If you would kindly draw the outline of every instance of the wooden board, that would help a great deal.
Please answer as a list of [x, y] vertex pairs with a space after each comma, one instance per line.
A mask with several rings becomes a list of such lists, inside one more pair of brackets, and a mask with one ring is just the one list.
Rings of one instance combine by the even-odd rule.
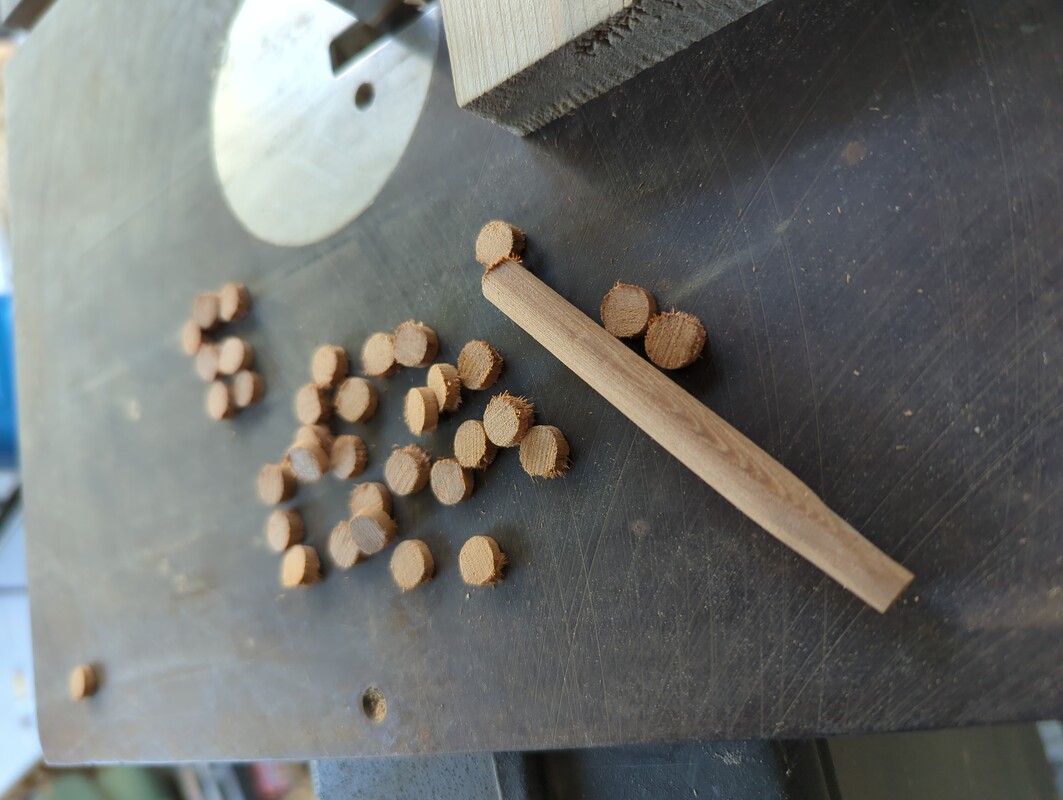
[[557, 0], [441, 0], [458, 104], [522, 136], [536, 130], [745, 15], [768, 0]]
[[[336, 756], [859, 732], [1054, 717], [1061, 715], [1063, 486], [1063, 357], [1060, 310], [1063, 197], [1063, 9], [1057, 4], [902, 0], [888, 4], [779, 0], [525, 140], [458, 110], [443, 54], [423, 118], [399, 170], [361, 219], [324, 243], [289, 250], [251, 238], [225, 207], [208, 156], [210, 89], [232, 3], [184, 7], [116, 0], [55, 5], [9, 66], [16, 308], [28, 557], [40, 729], [48, 759], [59, 762]], [[289, 404], [321, 342], [357, 347], [370, 332], [413, 318], [433, 325], [449, 361], [471, 337], [492, 341], [508, 359], [499, 388], [529, 395], [572, 444], [572, 471], [562, 480], [532, 482], [510, 450], [498, 455], [468, 503], [443, 510], [427, 493], [395, 504], [401, 533], [431, 546], [437, 575], [428, 585], [401, 595], [380, 558], [306, 591], [281, 593], [253, 481], [259, 465], [280, 455], [296, 428]], [[531, 233], [527, 260], [539, 277], [590, 315], [617, 278], [650, 287], [662, 305], [696, 312], [709, 329], [711, 358], [677, 375], [682, 385], [793, 471], [844, 518], [919, 577], [900, 605], [880, 616], [759, 530], [606, 404], [482, 298], [471, 246], [481, 223], [501, 215]], [[227, 424], [207, 419], [202, 386], [177, 344], [193, 293], [228, 279], [243, 280], [256, 297], [253, 315], [238, 331], [252, 343], [268, 387], [263, 405]], [[365, 479], [378, 480], [390, 446], [412, 441], [399, 416], [404, 394], [425, 376], [409, 370], [381, 386], [380, 411], [363, 433], [371, 456]], [[494, 536], [513, 566], [497, 590], [471, 591], [456, 569], [461, 543], [473, 533]], [[347, 498], [330, 478], [303, 495], [308, 541], [322, 547]], [[90, 703], [71, 704], [65, 691], [72, 665], [100, 661], [101, 691]], [[370, 722], [361, 699], [371, 685], [387, 696], [386, 720]], [[470, 396], [453, 423], [482, 414], [486, 395]], [[454, 428], [442, 426], [423, 444], [444, 454]]]

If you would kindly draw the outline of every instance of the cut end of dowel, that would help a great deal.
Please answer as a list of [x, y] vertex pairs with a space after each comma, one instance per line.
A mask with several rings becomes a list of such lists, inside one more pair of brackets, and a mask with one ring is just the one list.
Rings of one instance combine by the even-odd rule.
[[472, 586], [490, 586], [501, 580], [506, 561], [506, 557], [494, 539], [488, 536], [478, 535], [468, 539], [462, 547], [459, 556], [459, 566], [462, 577], [465, 583]]
[[393, 552], [390, 566], [390, 570], [395, 582], [402, 591], [407, 591], [421, 585], [431, 579], [434, 571], [434, 559], [426, 543], [422, 540], [412, 539], [400, 543]]
[[520, 255], [524, 248], [526, 239], [523, 231], [509, 223], [499, 220], [493, 220], [484, 225], [476, 239], [475, 252], [477, 261], [489, 270], [506, 260], [513, 260], [520, 261]]

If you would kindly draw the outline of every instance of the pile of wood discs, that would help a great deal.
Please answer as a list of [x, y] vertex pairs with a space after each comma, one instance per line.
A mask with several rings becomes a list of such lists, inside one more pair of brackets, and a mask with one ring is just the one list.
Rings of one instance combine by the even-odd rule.
[[181, 331], [181, 346], [184, 353], [194, 358], [195, 368], [201, 379], [209, 383], [206, 399], [206, 409], [209, 416], [217, 420], [230, 418], [241, 410], [257, 403], [263, 398], [265, 387], [261, 375], [253, 370], [254, 352], [250, 343], [241, 338], [233, 336], [217, 339], [215, 335], [224, 324], [237, 321], [247, 316], [251, 306], [251, 296], [242, 283], [228, 282], [216, 292], [202, 292], [194, 298], [192, 318], [186, 322]]
[[[294, 499], [300, 484], [317, 482], [329, 471], [342, 480], [359, 476], [367, 466], [368, 452], [360, 436], [334, 434], [329, 425], [334, 418], [357, 424], [368, 422], [378, 410], [379, 392], [369, 378], [384, 379], [404, 368], [427, 368], [425, 385], [410, 389], [404, 400], [403, 417], [412, 434], [421, 435], [436, 430], [442, 417], [460, 409], [463, 389], [484, 390], [494, 386], [503, 369], [503, 357], [488, 343], [478, 339], [465, 344], [455, 364], [435, 363], [440, 341], [432, 327], [410, 320], [389, 332], [376, 332], [365, 341], [360, 357], [363, 376], [349, 376], [350, 360], [344, 348], [327, 344], [316, 349], [311, 362], [312, 381], [298, 389], [294, 401], [294, 412], [301, 425], [282, 461], [261, 467], [258, 477], [258, 495], [268, 505], [283, 505]], [[386, 550], [397, 538], [397, 524], [392, 515], [392, 497], [413, 495], [430, 485], [434, 496], [445, 506], [465, 501], [474, 488], [473, 470], [487, 468], [500, 447], [520, 447], [520, 462], [529, 474], [546, 478], [560, 476], [568, 465], [568, 444], [561, 432], [552, 426], [535, 425], [531, 402], [504, 392], [490, 399], [483, 420], [469, 420], [459, 427], [453, 456], [435, 460], [415, 443], [395, 448], [384, 466], [384, 483], [366, 482], [354, 485], [349, 498], [350, 517], [336, 524], [328, 536], [327, 552], [337, 570], [347, 570]], [[270, 547], [283, 554], [279, 579], [285, 588], [310, 586], [323, 578], [319, 551], [305, 542], [306, 532], [298, 509], [277, 507], [267, 520], [266, 535]], [[464, 544], [458, 563], [465, 582], [475, 586], [492, 585], [501, 579], [506, 559], [497, 543], [488, 536], [473, 536]], [[435, 561], [425, 541], [404, 540], [392, 550], [390, 571], [396, 585], [405, 592], [433, 578]]]
[[673, 310], [658, 313], [658, 305], [653, 295], [643, 287], [619, 282], [603, 297], [600, 310], [601, 319], [606, 331], [619, 338], [644, 338], [644, 344], [647, 355], [651, 362], [664, 369], [679, 369], [690, 365], [701, 355], [707, 339], [705, 328], [695, 316], [686, 312]]

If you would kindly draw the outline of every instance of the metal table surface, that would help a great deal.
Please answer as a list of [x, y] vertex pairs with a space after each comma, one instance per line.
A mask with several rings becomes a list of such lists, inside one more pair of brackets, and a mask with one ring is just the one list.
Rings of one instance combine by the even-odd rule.
[[[444, 49], [410, 148], [381, 194], [358, 220], [320, 244], [284, 249], [253, 239], [227, 211], [212, 168], [208, 137], [211, 84], [233, 4], [107, 2], [56, 4], [9, 66], [16, 316], [29, 572], [40, 730], [47, 758], [60, 762], [298, 757], [534, 748], [723, 737], [767, 737], [920, 728], [1063, 714], [1059, 665], [1063, 655], [1060, 254], [1063, 8], [1054, 3], [779, 0], [523, 141], [455, 109]], [[571, 440], [574, 465], [565, 480], [534, 483], [504, 451], [464, 506], [442, 509], [425, 494], [396, 503], [401, 535], [425, 538], [437, 558], [437, 577], [421, 590], [399, 594], [382, 556], [307, 591], [281, 592], [252, 482], [260, 464], [279, 457], [295, 426], [289, 406], [316, 343], [337, 342], [356, 350], [368, 334], [414, 316], [437, 328], [448, 360], [473, 336], [491, 340], [508, 359], [499, 387], [526, 394]], [[663, 304], [697, 312], [709, 329], [712, 354], [676, 379], [789, 467], [864, 534], [915, 572], [916, 583], [891, 612], [879, 616], [764, 534], [658, 448], [480, 297], [470, 247], [481, 223], [496, 216], [521, 224], [532, 238], [527, 262], [551, 285], [591, 315], [616, 279], [647, 284]], [[229, 279], [245, 280], [256, 300], [253, 318], [236, 328], [252, 341], [269, 390], [262, 406], [222, 425], [206, 419], [202, 386], [175, 342], [193, 294]], [[365, 433], [375, 479], [391, 446], [411, 441], [400, 420], [401, 396], [423, 376], [410, 369], [382, 385], [381, 409]], [[513, 566], [494, 592], [462, 586], [455, 561], [462, 540], [476, 532], [495, 535]], [[345, 510], [345, 489], [330, 479], [299, 495], [314, 545]], [[90, 703], [66, 699], [67, 670], [90, 658], [103, 665], [102, 691]], [[362, 713], [361, 694], [371, 685], [386, 694], [388, 717], [376, 725]], [[455, 421], [425, 439], [433, 454], [447, 452]], [[482, 413], [486, 395], [468, 396], [457, 421]]]

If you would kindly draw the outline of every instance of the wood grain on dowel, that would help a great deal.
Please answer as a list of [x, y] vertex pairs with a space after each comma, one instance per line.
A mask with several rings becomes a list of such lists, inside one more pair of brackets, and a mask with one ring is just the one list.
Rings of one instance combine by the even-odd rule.
[[888, 557], [826, 506], [806, 485], [737, 430], [606, 331], [518, 263], [507, 258], [484, 274], [481, 286], [485, 297], [658, 443], [759, 525], [877, 610], [883, 613], [913, 580], [912, 573]]

